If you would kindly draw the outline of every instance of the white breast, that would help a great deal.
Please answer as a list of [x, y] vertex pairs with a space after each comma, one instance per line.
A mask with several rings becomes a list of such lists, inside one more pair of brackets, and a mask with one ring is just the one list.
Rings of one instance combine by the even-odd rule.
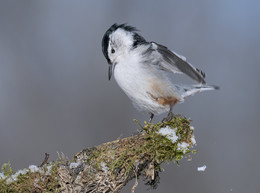
[[[139, 110], [156, 114], [159, 114], [169, 110], [169, 106], [165, 106], [158, 104], [158, 102], [151, 97], [151, 94], [156, 95], [169, 95], [173, 94], [172, 86], [168, 79], [164, 75], [162, 72], [152, 67], [139, 62], [136, 56], [130, 57], [125, 57], [125, 59], [120, 61], [115, 67], [114, 72], [114, 77], [118, 84], [133, 102], [133, 103]], [[158, 85], [154, 86], [154, 84], [155, 83]], [[161, 88], [156, 90], [157, 87]]]

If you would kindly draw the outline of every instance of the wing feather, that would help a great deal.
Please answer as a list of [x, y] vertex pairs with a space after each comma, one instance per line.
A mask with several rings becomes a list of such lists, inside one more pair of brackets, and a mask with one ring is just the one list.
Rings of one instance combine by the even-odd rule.
[[206, 81], [204, 80], [205, 76], [205, 73], [198, 69], [194, 67], [189, 63], [187, 62], [185, 57], [179, 55], [173, 52], [166, 47], [162, 45], [158, 44], [154, 42], [151, 42], [151, 48], [153, 51], [157, 51], [161, 56], [162, 57], [162, 61], [157, 63], [163, 70], [172, 72], [177, 73], [183, 73], [187, 75], [191, 78], [200, 83], [205, 84], [206, 84]]

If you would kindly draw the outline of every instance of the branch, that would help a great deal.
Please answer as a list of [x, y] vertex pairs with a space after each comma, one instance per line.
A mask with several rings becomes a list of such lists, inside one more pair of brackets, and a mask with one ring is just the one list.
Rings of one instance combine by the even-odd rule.
[[144, 177], [145, 183], [155, 189], [159, 182], [159, 173], [161, 170], [161, 164], [169, 161], [177, 162], [182, 159], [185, 155], [191, 152], [196, 152], [190, 150], [195, 143], [193, 132], [194, 128], [190, 125], [190, 121], [183, 117], [177, 116], [169, 122], [153, 124], [154, 123], [146, 123], [143, 127], [136, 121], [142, 129], [139, 134], [129, 137], [102, 144], [98, 146], [84, 149], [75, 155], [70, 161], [62, 154], [58, 155], [59, 159], [54, 162], [48, 163], [49, 158], [47, 153], [43, 163], [38, 167], [33, 165], [28, 168], [18, 171], [14, 173], [11, 168], [10, 163], [4, 164], [2, 168], [3, 172], [0, 175], [0, 192], [59, 192], [63, 193], [76, 192], [83, 192], [92, 193], [97, 192], [116, 193], [120, 191], [130, 180], [135, 179], [135, 183], [132, 189], [133, 193], [138, 184], [138, 180], [140, 176]]

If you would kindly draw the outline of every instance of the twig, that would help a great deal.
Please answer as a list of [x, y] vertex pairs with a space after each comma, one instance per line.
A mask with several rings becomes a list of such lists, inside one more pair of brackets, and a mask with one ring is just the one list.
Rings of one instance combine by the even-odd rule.
[[49, 160], [49, 156], [51, 156], [47, 153], [45, 153], [45, 157], [44, 160], [40, 166], [41, 167], [42, 167], [46, 164], [48, 164]]
[[138, 185], [138, 178], [137, 171], [138, 173], [138, 168], [136, 167], [135, 171], [134, 169], [135, 177], [135, 183], [133, 187], [132, 188], [132, 193], [134, 193], [136, 188]]

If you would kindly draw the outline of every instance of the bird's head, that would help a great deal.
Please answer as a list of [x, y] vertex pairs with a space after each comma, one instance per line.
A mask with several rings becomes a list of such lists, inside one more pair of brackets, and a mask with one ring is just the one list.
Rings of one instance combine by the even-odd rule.
[[121, 60], [125, 58], [125, 57], [131, 50], [136, 48], [138, 45], [146, 43], [145, 39], [137, 33], [137, 29], [134, 27], [123, 24], [119, 25], [115, 23], [106, 31], [103, 37], [102, 42], [102, 50], [105, 57], [106, 58], [109, 65], [109, 79], [111, 78], [113, 71], [114, 66]]

